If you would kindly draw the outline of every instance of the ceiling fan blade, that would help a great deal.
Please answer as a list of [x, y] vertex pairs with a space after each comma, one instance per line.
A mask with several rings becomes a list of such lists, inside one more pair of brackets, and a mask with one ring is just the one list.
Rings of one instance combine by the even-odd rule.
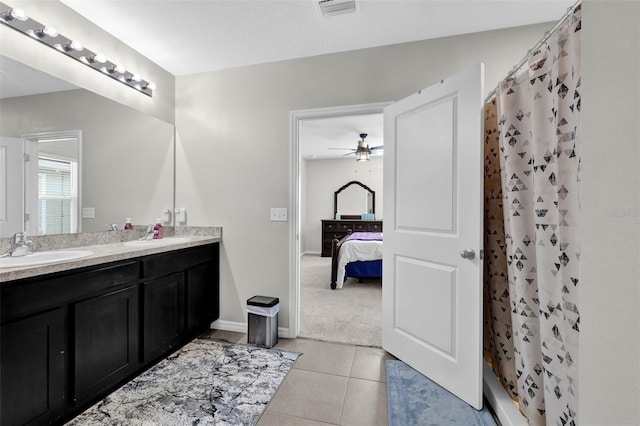
[[378, 146], [368, 148], [371, 150], [384, 149], [384, 146], [382, 145]]
[[354, 149], [344, 148], [327, 148], [330, 150], [341, 150], [345, 151], [346, 150], [354, 152], [356, 151]]
[[355, 151], [345, 154], [341, 155], [343, 156], [349, 156], [355, 154], [356, 154]]

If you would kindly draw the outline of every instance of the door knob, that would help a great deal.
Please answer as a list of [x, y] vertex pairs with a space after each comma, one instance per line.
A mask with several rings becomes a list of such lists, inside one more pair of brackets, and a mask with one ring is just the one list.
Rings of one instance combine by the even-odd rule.
[[462, 258], [471, 260], [472, 259], [475, 257], [475, 253], [473, 249], [466, 249], [462, 251], [461, 251], [460, 255]]

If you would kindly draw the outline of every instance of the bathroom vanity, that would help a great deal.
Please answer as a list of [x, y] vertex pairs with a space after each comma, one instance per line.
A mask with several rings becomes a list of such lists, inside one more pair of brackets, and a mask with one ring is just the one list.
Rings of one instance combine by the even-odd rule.
[[61, 423], [85, 409], [116, 388], [159, 361], [209, 327], [219, 316], [219, 238], [196, 238], [188, 244], [166, 245], [149, 250], [112, 243], [98, 249], [108, 252], [77, 262], [55, 265], [54, 272], [38, 274], [38, 267], [14, 272], [18, 278], [0, 283], [1, 323], [1, 389], [0, 423], [4, 425]]

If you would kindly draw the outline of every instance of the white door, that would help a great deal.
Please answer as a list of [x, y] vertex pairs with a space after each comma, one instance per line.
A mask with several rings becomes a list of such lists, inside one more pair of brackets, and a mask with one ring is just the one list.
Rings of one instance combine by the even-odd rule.
[[22, 140], [18, 138], [12, 138], [2, 137], [0, 140], [0, 238], [6, 238], [24, 230], [23, 199], [23, 170], [24, 160], [23, 155]]
[[[482, 261], [479, 254], [482, 248], [483, 190], [482, 152], [483, 64], [479, 64], [384, 109], [384, 196], [383, 348], [476, 408], [482, 408]], [[463, 250], [473, 250], [474, 258], [461, 258]]]

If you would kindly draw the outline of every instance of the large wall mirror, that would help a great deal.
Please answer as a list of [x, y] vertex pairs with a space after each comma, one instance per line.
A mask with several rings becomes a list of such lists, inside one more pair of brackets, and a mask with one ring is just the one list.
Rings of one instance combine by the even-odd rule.
[[[76, 87], [11, 59], [0, 55], [0, 138], [0, 172], [4, 180], [0, 194], [0, 237], [6, 237], [18, 230], [25, 230], [32, 234], [49, 234], [75, 232], [92, 232], [106, 230], [108, 224], [123, 225], [126, 217], [131, 217], [134, 224], [151, 225], [164, 207], [173, 210], [174, 194], [174, 126], [81, 88]], [[25, 158], [24, 153], [29, 156], [29, 163], [17, 164], [10, 158]], [[29, 213], [28, 220], [22, 223], [25, 213]]]
[[350, 181], [334, 192], [334, 218], [339, 212], [342, 219], [360, 219], [363, 214], [373, 214], [375, 218], [375, 192], [369, 187], [358, 181]]

